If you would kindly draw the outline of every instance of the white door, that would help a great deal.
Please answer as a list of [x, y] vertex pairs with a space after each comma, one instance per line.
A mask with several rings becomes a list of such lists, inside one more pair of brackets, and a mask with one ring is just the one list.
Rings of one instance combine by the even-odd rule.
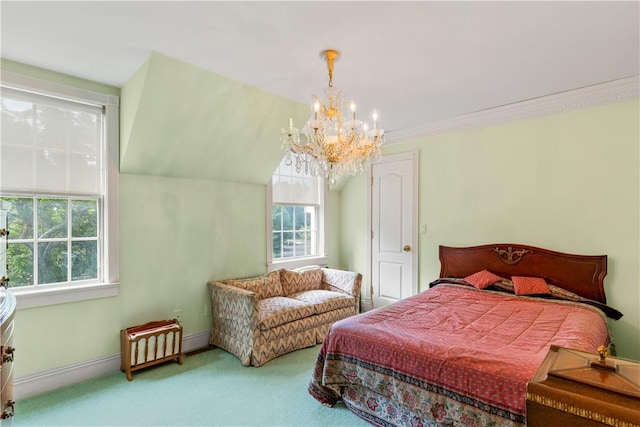
[[371, 252], [372, 304], [374, 308], [386, 305], [415, 294], [417, 290], [417, 166], [417, 152], [385, 157], [372, 165], [371, 174]]

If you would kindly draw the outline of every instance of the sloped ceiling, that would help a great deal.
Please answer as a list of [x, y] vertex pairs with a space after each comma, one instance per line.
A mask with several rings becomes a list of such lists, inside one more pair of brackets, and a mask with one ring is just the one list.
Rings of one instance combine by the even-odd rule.
[[[2, 59], [123, 89], [123, 164], [125, 172], [262, 182], [280, 154], [278, 131], [291, 115], [300, 124], [307, 116], [306, 104], [327, 82], [326, 65], [317, 54], [324, 49], [335, 48], [344, 53], [336, 66], [335, 84], [358, 103], [358, 111], [368, 118], [375, 107], [389, 144], [427, 135], [433, 129], [447, 128], [461, 117], [624, 79], [638, 79], [640, 67], [640, 1], [78, 1], [1, 1], [0, 34]], [[233, 89], [243, 95], [232, 100], [228, 95]]]
[[12, 1], [2, 0], [0, 19], [1, 54], [3, 58], [108, 85], [122, 88], [146, 59], [154, 51], [302, 103], [310, 103], [310, 95], [323, 89], [327, 82], [326, 65], [318, 53], [331, 47], [342, 51], [342, 57], [336, 65], [335, 85], [358, 102], [358, 110], [368, 118], [374, 108], [380, 113], [380, 122], [390, 140], [397, 134], [466, 114], [639, 75], [640, 2], [636, 1]]
[[121, 172], [139, 174], [226, 181], [256, 184], [266, 184], [283, 156], [278, 137], [281, 128], [287, 125], [290, 116], [298, 124], [307, 120], [309, 112], [308, 105], [288, 99], [158, 53], [154, 52], [123, 87], [121, 97]]

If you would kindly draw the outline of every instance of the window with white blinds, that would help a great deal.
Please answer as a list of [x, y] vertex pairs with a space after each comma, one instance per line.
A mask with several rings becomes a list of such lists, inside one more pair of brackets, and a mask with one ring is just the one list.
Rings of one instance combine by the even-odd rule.
[[33, 192], [63, 194], [77, 194], [99, 196], [101, 192], [102, 153], [101, 149], [104, 132], [102, 106], [90, 105], [8, 88], [2, 88], [1, 108], [2, 112], [2, 128], [1, 132], [2, 156], [0, 167], [0, 182], [4, 192]]
[[84, 90], [11, 73], [3, 73], [0, 96], [0, 110], [2, 117], [0, 148], [0, 203], [8, 211], [9, 229], [7, 256], [10, 285], [22, 308], [117, 295], [118, 267], [117, 233], [118, 189], [117, 151], [118, 145], [118, 97]]
[[269, 252], [270, 264], [289, 267], [290, 264], [284, 265], [279, 263], [292, 262], [296, 265], [301, 265], [308, 261], [315, 263], [323, 263], [324, 252], [324, 179], [295, 171], [295, 165], [287, 165], [284, 158], [273, 175], [269, 187], [270, 195]]

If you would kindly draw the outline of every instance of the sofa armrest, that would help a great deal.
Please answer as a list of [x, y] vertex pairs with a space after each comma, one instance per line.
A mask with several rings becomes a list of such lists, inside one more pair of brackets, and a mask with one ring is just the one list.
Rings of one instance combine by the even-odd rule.
[[355, 298], [358, 312], [359, 312], [360, 298], [362, 274], [350, 271], [327, 268], [323, 268], [323, 282], [332, 290], [347, 293]]
[[212, 304], [212, 318], [217, 318], [231, 320], [240, 324], [251, 326], [253, 328], [257, 328], [259, 323], [258, 308], [258, 303], [259, 299], [257, 294], [243, 289], [216, 281], [210, 281], [209, 285]]

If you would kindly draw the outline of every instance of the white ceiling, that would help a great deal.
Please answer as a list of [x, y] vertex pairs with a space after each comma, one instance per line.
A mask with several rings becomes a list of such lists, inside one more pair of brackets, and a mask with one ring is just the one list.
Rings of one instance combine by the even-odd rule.
[[1, 25], [1, 57], [118, 87], [122, 87], [153, 50], [194, 65], [301, 102], [309, 103], [311, 93], [319, 93], [328, 83], [326, 67], [318, 52], [328, 48], [340, 49], [343, 55], [335, 66], [334, 84], [367, 111], [377, 108], [386, 131], [408, 129], [455, 116], [640, 74], [640, 1], [565, 2], [483, 2], [386, 1], [322, 2], [112, 1], [108, 2], [0, 1]]

